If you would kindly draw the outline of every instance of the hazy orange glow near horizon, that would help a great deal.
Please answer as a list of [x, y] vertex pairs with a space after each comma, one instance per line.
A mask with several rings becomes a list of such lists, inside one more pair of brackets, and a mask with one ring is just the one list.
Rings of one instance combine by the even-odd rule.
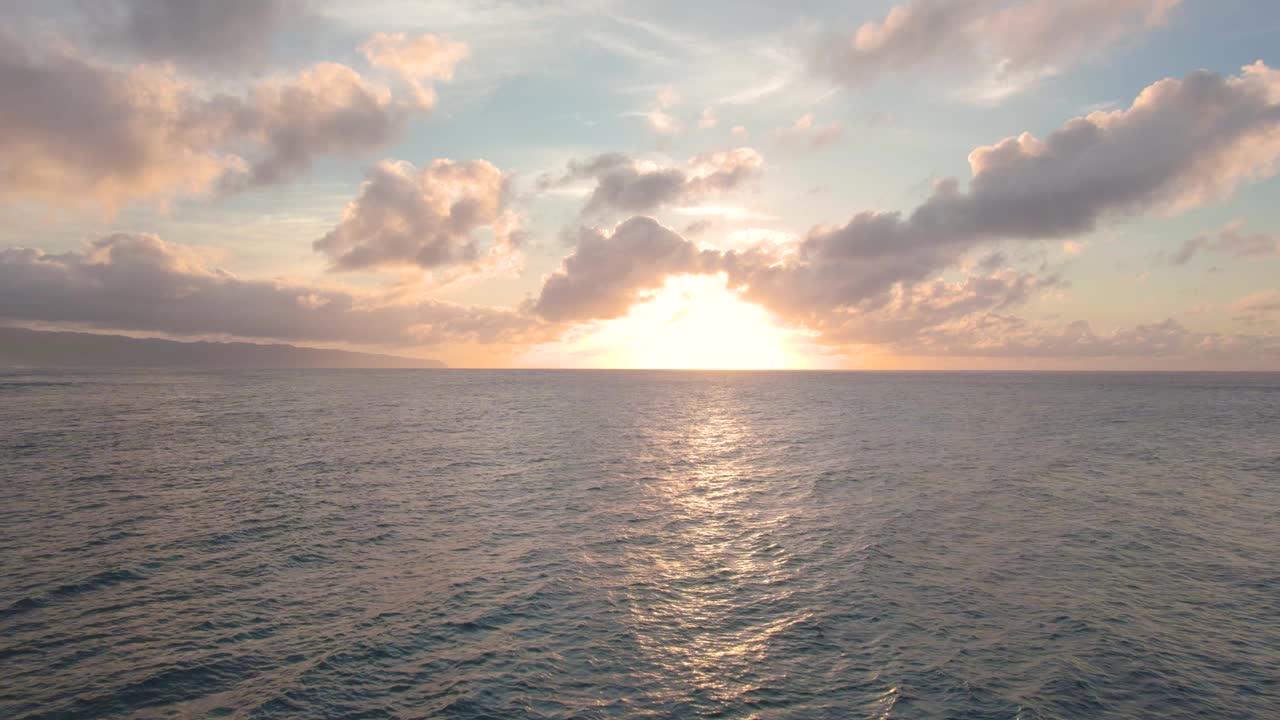
[[519, 359], [516, 365], [528, 367], [607, 368], [717, 370], [825, 369], [838, 367], [840, 358], [823, 351], [808, 333], [780, 325], [766, 309], [741, 299], [737, 293], [727, 288], [723, 277], [682, 275], [669, 277], [661, 289], [643, 296], [623, 317], [587, 324], [564, 340], [535, 347]]

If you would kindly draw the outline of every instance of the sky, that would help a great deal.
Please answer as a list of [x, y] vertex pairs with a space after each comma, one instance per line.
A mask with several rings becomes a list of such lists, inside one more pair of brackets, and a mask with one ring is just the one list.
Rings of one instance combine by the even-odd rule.
[[278, 342], [442, 359], [453, 366], [880, 369], [1280, 370], [1280, 4], [1269, 0], [963, 0], [848, 1], [394, 0], [9, 0], [0, 14], [0, 324], [192, 340]]

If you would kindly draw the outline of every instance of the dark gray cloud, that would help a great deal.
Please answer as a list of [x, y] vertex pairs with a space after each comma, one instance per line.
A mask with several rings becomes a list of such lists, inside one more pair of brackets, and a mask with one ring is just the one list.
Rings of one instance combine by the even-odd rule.
[[125, 71], [94, 62], [62, 49], [33, 50], [9, 32], [0, 33], [0, 145], [0, 201], [34, 199], [61, 205], [96, 204], [112, 210], [130, 202], [282, 182], [303, 173], [318, 156], [359, 154], [383, 146], [398, 137], [411, 115], [424, 110], [414, 97], [401, 98], [346, 66], [325, 62], [294, 76], [259, 81], [243, 96], [201, 94], [187, 81], [166, 70], [144, 65]]
[[437, 160], [420, 171], [410, 163], [385, 161], [371, 169], [358, 197], [348, 205], [338, 226], [313, 244], [315, 249], [329, 256], [336, 271], [407, 265], [430, 268], [464, 264], [475, 265], [481, 261], [481, 229], [491, 230], [491, 254], [496, 258], [514, 253], [518, 240], [515, 214], [507, 209], [507, 179], [499, 169], [484, 160], [464, 162]]
[[949, 70], [987, 66], [988, 81], [1016, 86], [1100, 51], [1113, 44], [1163, 24], [1180, 0], [913, 0], [892, 7], [882, 19], [866, 22], [850, 35], [826, 38], [815, 55], [814, 70], [820, 74], [845, 85], [863, 84], [887, 73], [917, 70]]
[[115, 234], [95, 241], [85, 251], [50, 255], [34, 249], [0, 249], [0, 318], [9, 321], [70, 324], [101, 329], [146, 331], [188, 336], [214, 334], [250, 338], [392, 346], [412, 346], [464, 342], [515, 342], [542, 337], [541, 323], [514, 311], [457, 305], [432, 300], [396, 302], [374, 295], [286, 281], [242, 279], [211, 266], [207, 257], [197, 250], [163, 241], [152, 235]]
[[297, 29], [309, 15], [311, 3], [306, 0], [81, 0], [81, 7], [88, 12], [108, 41], [125, 47], [147, 60], [170, 61], [196, 69], [239, 69], [260, 64], [268, 57], [274, 37], [282, 30]]
[[563, 261], [561, 267], [545, 281], [533, 308], [540, 316], [553, 321], [578, 321], [622, 316], [641, 293], [661, 286], [666, 276], [676, 274], [715, 272], [718, 253], [702, 251], [673, 231], [648, 217], [632, 217], [609, 233], [593, 228], [579, 228], [575, 251]]
[[581, 161], [569, 161], [566, 173], [558, 179], [541, 178], [541, 189], [571, 184], [582, 180], [592, 180], [596, 183], [583, 210], [584, 215], [597, 216], [613, 213], [646, 213], [668, 205], [695, 203], [716, 194], [735, 190], [760, 174], [764, 159], [752, 148], [742, 147], [726, 151], [705, 153], [691, 158], [685, 167], [665, 167], [638, 161], [619, 153], [604, 154]]

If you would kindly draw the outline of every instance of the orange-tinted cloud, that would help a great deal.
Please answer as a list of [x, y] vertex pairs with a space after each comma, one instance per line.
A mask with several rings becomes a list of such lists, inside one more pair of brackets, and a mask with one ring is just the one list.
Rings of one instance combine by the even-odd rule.
[[531, 343], [546, 337], [542, 322], [516, 311], [427, 300], [395, 301], [382, 295], [283, 280], [243, 279], [215, 267], [198, 251], [148, 235], [115, 234], [92, 242], [84, 251], [50, 255], [35, 249], [0, 249], [0, 316], [3, 320], [77, 325], [106, 329], [158, 332], [176, 335], [221, 335], [294, 341], [393, 346], [437, 345], [451, 343]]
[[332, 260], [335, 271], [385, 267], [412, 266], [431, 269], [458, 265], [479, 266], [483, 260], [479, 231], [487, 228], [492, 236], [489, 253], [498, 262], [516, 252], [519, 240], [516, 215], [508, 206], [507, 178], [497, 167], [483, 160], [468, 161], [437, 160], [420, 170], [408, 162], [384, 161], [371, 169], [358, 197], [347, 206], [338, 225], [313, 245]]
[[212, 95], [170, 69], [141, 66], [126, 70], [86, 59], [67, 49], [33, 50], [9, 33], [0, 32], [0, 92], [6, 99], [0, 114], [0, 201], [36, 200], [55, 205], [95, 205], [110, 211], [135, 201], [162, 201], [176, 197], [284, 182], [306, 171], [317, 156], [357, 155], [386, 145], [399, 136], [411, 115], [423, 111], [416, 98], [403, 98], [345, 65], [324, 62], [295, 75], [258, 81], [245, 95]]
[[1180, 0], [912, 0], [892, 7], [882, 19], [865, 22], [851, 34], [828, 39], [817, 52], [813, 66], [817, 73], [844, 85], [859, 85], [888, 73], [927, 69], [947, 71], [959, 68], [977, 69], [991, 84], [1007, 86], [1004, 90], [989, 87], [988, 92], [996, 96], [1025, 87], [1029, 81], [1057, 70], [1128, 38], [1164, 24]]

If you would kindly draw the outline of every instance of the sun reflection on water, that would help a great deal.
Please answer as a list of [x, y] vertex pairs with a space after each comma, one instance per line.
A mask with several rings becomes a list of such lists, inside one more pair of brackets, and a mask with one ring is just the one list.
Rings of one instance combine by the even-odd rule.
[[806, 618], [804, 614], [786, 612], [791, 556], [773, 539], [789, 519], [786, 514], [766, 513], [756, 497], [763, 490], [752, 478], [752, 460], [761, 450], [752, 445], [750, 427], [728, 396], [690, 398], [679, 420], [664, 430], [674, 451], [669, 474], [654, 479], [648, 489], [654, 511], [666, 517], [661, 540], [632, 557], [632, 586], [640, 596], [629, 603], [632, 629], [640, 646], [673, 680], [686, 682], [693, 696], [720, 703], [739, 700], [761, 689], [761, 677], [753, 670], [768, 653], [771, 639]]

